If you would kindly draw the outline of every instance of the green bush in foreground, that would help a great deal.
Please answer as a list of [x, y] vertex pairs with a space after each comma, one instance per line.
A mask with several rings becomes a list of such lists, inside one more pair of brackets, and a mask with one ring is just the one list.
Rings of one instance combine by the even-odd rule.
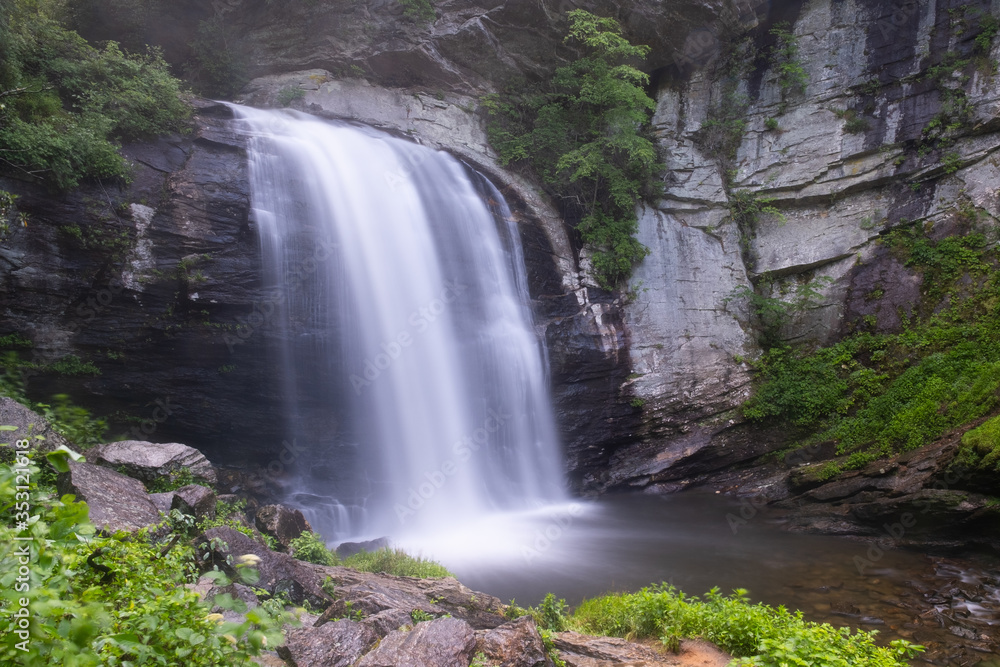
[[681, 638], [702, 637], [737, 657], [737, 665], [761, 667], [781, 667], [795, 665], [822, 665], [826, 667], [905, 667], [907, 659], [922, 651], [923, 647], [896, 639], [887, 647], [879, 647], [874, 643], [875, 631], [856, 631], [803, 620], [801, 612], [789, 612], [783, 607], [773, 608], [763, 604], [750, 604], [745, 590], [737, 589], [731, 597], [722, 596], [715, 588], [703, 598], [688, 597], [671, 586], [663, 584], [630, 594], [604, 596], [583, 602], [566, 621], [568, 627], [582, 632], [635, 639], [659, 638], [669, 645]]
[[291, 540], [289, 547], [290, 553], [295, 558], [320, 565], [333, 566], [338, 564], [338, 559], [336, 554], [328, 549], [324, 540], [319, 534], [311, 531], [305, 531], [298, 537]]
[[[192, 581], [197, 574], [192, 549], [181, 542], [168, 549], [144, 531], [132, 536], [122, 532], [106, 538], [95, 537], [95, 529], [88, 519], [88, 506], [67, 495], [58, 500], [33, 483], [29, 501], [15, 495], [15, 476], [8, 465], [0, 469], [0, 509], [6, 514], [21, 511], [15, 502], [29, 502], [31, 513], [39, 519], [18, 532], [10, 521], [0, 525], [0, 614], [3, 640], [0, 644], [0, 663], [36, 667], [55, 665], [74, 667], [143, 665], [229, 666], [246, 665], [267, 646], [278, 646], [283, 639], [281, 628], [287, 616], [281, 613], [271, 614], [259, 608], [248, 610], [235, 600], [215, 600], [247, 615], [245, 622], [226, 622], [183, 585]], [[27, 591], [17, 591], [20, 550], [28, 546]], [[24, 640], [13, 631], [21, 629], [17, 615], [23, 598], [28, 601], [26, 626], [30, 637]], [[14, 466], [28, 469], [35, 480], [40, 470], [22, 458]], [[16, 645], [27, 640], [25, 652]], [[30, 535], [32, 542], [15, 540]]]
[[382, 573], [394, 575], [421, 578], [439, 578], [453, 576], [446, 568], [437, 562], [419, 557], [413, 557], [401, 550], [385, 548], [372, 552], [360, 552], [344, 560], [342, 565], [361, 571], [373, 573]]

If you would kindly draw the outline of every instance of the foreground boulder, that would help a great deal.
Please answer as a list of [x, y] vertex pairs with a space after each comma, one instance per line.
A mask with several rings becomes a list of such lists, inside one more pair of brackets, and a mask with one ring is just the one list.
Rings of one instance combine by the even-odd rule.
[[290, 630], [286, 634], [286, 644], [278, 649], [279, 656], [296, 667], [349, 667], [355, 664], [381, 637], [368, 625], [345, 619], [318, 627], [307, 627]]
[[312, 565], [322, 578], [330, 577], [333, 587], [333, 595], [336, 600], [316, 622], [316, 626], [358, 612], [367, 617], [376, 615], [387, 610], [403, 610], [408, 613], [417, 610], [434, 617], [448, 615], [467, 622], [473, 629], [491, 629], [504, 624], [506, 620], [502, 615], [503, 603], [496, 597], [471, 590], [453, 578], [424, 579], [360, 572], [349, 568]]
[[233, 578], [237, 578], [236, 565], [238, 557], [251, 554], [261, 559], [255, 566], [261, 578], [255, 585], [273, 595], [286, 593], [294, 604], [300, 605], [306, 602], [317, 608], [326, 609], [333, 601], [323, 589], [321, 576], [307, 563], [297, 560], [286, 554], [276, 552], [234, 529], [225, 526], [209, 529], [195, 539], [195, 545], [207, 545], [199, 550], [200, 554], [208, 553], [205, 566], [216, 565]]
[[214, 492], [208, 487], [196, 484], [190, 484], [175, 490], [171, 508], [177, 509], [183, 513], [192, 515], [199, 519], [206, 518], [215, 518], [216, 497]]
[[57, 487], [60, 494], [71, 494], [88, 504], [90, 519], [95, 526], [107, 532], [122, 530], [132, 532], [160, 522], [160, 513], [149, 497], [144, 486], [140, 481], [112, 470], [93, 464], [69, 461], [69, 472], [60, 474], [57, 480]]
[[208, 459], [196, 449], [179, 443], [154, 443], [130, 440], [104, 444], [87, 451], [87, 457], [90, 462], [124, 472], [129, 476], [147, 482], [151, 482], [159, 478], [172, 478], [186, 468], [194, 479], [214, 486], [217, 480], [215, 471]]
[[525, 616], [488, 631], [477, 631], [476, 655], [482, 653], [491, 664], [506, 667], [539, 667], [546, 664], [546, 655], [543, 642], [533, 618], [529, 616]]
[[65, 438], [57, 433], [49, 423], [40, 415], [14, 400], [7, 397], [0, 397], [0, 425], [13, 426], [15, 430], [3, 433], [0, 437], [0, 441], [12, 444], [18, 440], [29, 439], [31, 447], [43, 452], [51, 451], [61, 446], [70, 444]]
[[359, 667], [426, 667], [432, 665], [436, 667], [468, 667], [473, 657], [476, 644], [476, 638], [473, 629], [464, 621], [454, 618], [442, 618], [419, 623], [410, 630], [396, 630], [387, 635], [377, 647], [366, 655], [357, 663]]
[[311, 527], [300, 510], [292, 509], [280, 504], [261, 506], [256, 512], [254, 521], [257, 529], [262, 533], [276, 539], [283, 547], [287, 548], [292, 540], [302, 535], [303, 532], [311, 531]]

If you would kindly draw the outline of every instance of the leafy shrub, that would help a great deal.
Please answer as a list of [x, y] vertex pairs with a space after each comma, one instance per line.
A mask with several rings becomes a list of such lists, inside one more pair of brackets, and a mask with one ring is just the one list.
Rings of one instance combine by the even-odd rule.
[[893, 641], [889, 647], [878, 647], [874, 641], [875, 631], [852, 633], [849, 628], [836, 629], [828, 624], [819, 624], [803, 620], [801, 612], [789, 612], [783, 607], [773, 608], [763, 604], [750, 604], [745, 590], [737, 589], [731, 597], [722, 596], [716, 588], [708, 592], [703, 600], [685, 595], [671, 586], [665, 584], [630, 594], [607, 596], [585, 601], [578, 607], [569, 622], [569, 626], [584, 632], [637, 639], [646, 638], [703, 637], [739, 658], [738, 665], [775, 667], [794, 664], [817, 664], [846, 667], [865, 665], [869, 667], [905, 667], [906, 659], [922, 651], [923, 647], [901, 640]]
[[776, 42], [770, 53], [772, 64], [776, 68], [783, 104], [791, 92], [804, 90], [808, 81], [808, 77], [802, 64], [798, 57], [799, 48], [797, 38], [790, 30], [787, 22], [783, 22], [776, 25], [770, 30], [770, 34], [776, 38]]
[[[4, 545], [0, 566], [0, 611], [8, 624], [25, 594], [14, 589], [19, 566], [14, 547], [16, 536], [32, 536], [29, 575], [30, 651], [17, 650], [11, 626], [6, 627], [10, 640], [0, 644], [0, 663], [37, 667], [52, 665], [82, 666], [143, 664], [226, 665], [246, 665], [268, 645], [277, 646], [283, 639], [281, 628], [289, 616], [228, 604], [237, 611], [246, 611], [246, 622], [225, 622], [183, 584], [192, 582], [197, 573], [191, 548], [180, 543], [166, 550], [144, 530], [135, 535], [119, 533], [107, 538], [95, 537], [95, 527], [87, 520], [88, 506], [69, 495], [57, 500], [34, 485], [30, 504], [40, 519], [16, 534], [9, 521], [0, 525], [0, 544]], [[4, 498], [4, 511], [13, 504], [15, 479], [10, 467], [0, 468], [0, 498]], [[39, 472], [36, 466], [29, 467], [34, 478]]]
[[[759, 383], [754, 395], [743, 406], [744, 415], [753, 420], [776, 419], [814, 430], [808, 441], [836, 441], [838, 454], [850, 456], [829, 469], [831, 475], [862, 466], [879, 458], [923, 446], [951, 429], [988, 415], [1000, 405], [1000, 315], [995, 306], [1000, 300], [1000, 277], [995, 270], [996, 254], [979, 234], [950, 237], [934, 242], [914, 230], [896, 231], [885, 239], [906, 264], [923, 270], [926, 301], [912, 319], [904, 322], [904, 330], [894, 334], [856, 333], [835, 344], [809, 352], [776, 347], [754, 363]], [[973, 289], [957, 289], [961, 282], [972, 279]]]
[[217, 527], [229, 527], [257, 541], [263, 541], [266, 546], [273, 550], [277, 550], [279, 545], [276, 539], [269, 535], [259, 533], [246, 523], [245, 518], [246, 499], [240, 499], [231, 504], [224, 501], [217, 501], [215, 518], [204, 517], [197, 525], [198, 531], [202, 532]]
[[645, 57], [650, 47], [633, 45], [621, 36], [621, 28], [614, 19], [600, 18], [581, 9], [569, 12], [570, 28], [566, 40], [581, 45], [586, 54], [570, 65], [557, 69], [552, 80], [538, 90], [518, 84], [509, 87], [504, 98], [493, 95], [482, 100], [490, 117], [487, 133], [503, 164], [520, 163], [530, 167], [559, 200], [570, 218], [577, 219], [582, 241], [591, 248], [595, 277], [603, 287], [610, 289], [628, 278], [633, 268], [649, 251], [633, 237], [638, 228], [634, 210], [643, 192], [655, 192], [656, 151], [648, 132], [649, 118], [656, 103], [643, 91], [649, 77], [628, 63]]
[[193, 484], [205, 485], [195, 479], [189, 468], [182, 468], [178, 470], [172, 471], [167, 475], [157, 478], [146, 485], [149, 493], [159, 493], [172, 491]]
[[55, 431], [80, 448], [86, 448], [102, 443], [107, 429], [106, 420], [93, 418], [88, 410], [80, 406], [73, 404], [69, 396], [65, 394], [58, 394], [53, 397], [51, 404], [37, 403], [30, 407], [36, 410], [51, 424]]
[[343, 566], [366, 572], [387, 574], [420, 578], [437, 578], [453, 576], [444, 566], [432, 560], [411, 556], [399, 549], [384, 548], [373, 552], [361, 552], [351, 556], [343, 561]]
[[1000, 417], [994, 417], [978, 427], [967, 432], [963, 436], [961, 442], [961, 449], [957, 458], [968, 466], [1000, 473]]
[[436, 15], [434, 8], [430, 0], [399, 0], [399, 4], [403, 7], [404, 16], [415, 22], [426, 23], [433, 21]]
[[285, 107], [289, 106], [291, 103], [304, 97], [306, 91], [296, 86], [290, 86], [285, 88], [284, 88], [278, 92], [277, 100], [280, 106]]
[[125, 54], [114, 41], [97, 50], [57, 21], [59, 3], [38, 3], [27, 0], [14, 0], [0, 28], [0, 92], [7, 103], [0, 105], [0, 150], [4, 150], [3, 170], [17, 177], [43, 180], [59, 188], [72, 188], [85, 178], [126, 178], [130, 167], [117, 152], [117, 142], [178, 130], [189, 113], [180, 96], [178, 81], [171, 76], [159, 52], [152, 50], [144, 54]]
[[305, 531], [298, 537], [291, 540], [289, 547], [290, 554], [295, 558], [320, 565], [333, 566], [338, 564], [338, 557], [327, 548], [326, 544], [321, 535], [311, 531]]

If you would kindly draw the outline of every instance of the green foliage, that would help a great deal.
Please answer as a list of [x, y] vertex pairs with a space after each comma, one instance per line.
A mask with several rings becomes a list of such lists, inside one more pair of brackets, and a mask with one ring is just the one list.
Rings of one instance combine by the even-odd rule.
[[63, 189], [77, 185], [84, 178], [127, 178], [130, 167], [117, 152], [117, 143], [180, 129], [189, 112], [179, 97], [179, 87], [159, 53], [152, 50], [144, 54], [125, 54], [115, 42], [109, 42], [99, 51], [61, 24], [62, 3], [33, 0], [14, 0], [0, 26], [0, 146], [3, 170], [11, 175], [42, 180]]
[[745, 590], [737, 589], [731, 597], [722, 596], [716, 588], [708, 592], [703, 599], [688, 597], [671, 586], [664, 584], [631, 594], [613, 595], [585, 601], [577, 609], [570, 622], [571, 626], [584, 632], [637, 639], [658, 638], [700, 637], [712, 642], [740, 659], [737, 665], [779, 667], [787, 665], [817, 665], [845, 667], [864, 665], [871, 667], [905, 667], [905, 660], [922, 651], [923, 647], [900, 640], [894, 641], [888, 648], [875, 645], [875, 631], [857, 631], [804, 621], [801, 612], [788, 612], [784, 607], [774, 608], [761, 604], [750, 604]]
[[0, 348], [29, 348], [33, 347], [33, 342], [30, 340], [15, 332], [15, 333], [0, 336]]
[[776, 118], [770, 117], [765, 120], [765, 128], [770, 131], [775, 131], [779, 129], [779, 122]]
[[778, 82], [781, 92], [783, 106], [786, 102], [788, 95], [797, 91], [803, 93], [808, 82], [808, 77], [802, 64], [798, 57], [799, 48], [797, 38], [790, 30], [788, 22], [784, 22], [776, 24], [769, 32], [777, 40], [770, 52], [771, 62], [777, 73]]
[[295, 101], [301, 99], [305, 96], [305, 90], [296, 86], [290, 86], [282, 89], [278, 92], [277, 100], [280, 106], [285, 107], [289, 106]]
[[976, 468], [1000, 474], [1000, 417], [994, 417], [978, 427], [967, 432], [963, 435], [958, 460], [970, 468]]
[[75, 377], [78, 376], [97, 376], [101, 374], [100, 369], [91, 362], [84, 362], [77, 356], [72, 354], [63, 357], [45, 367], [46, 371], [65, 376]]
[[[196, 576], [192, 549], [182, 543], [165, 550], [144, 530], [133, 536], [121, 532], [106, 538], [95, 537], [95, 528], [88, 520], [88, 507], [71, 496], [56, 499], [32, 484], [30, 508], [39, 518], [17, 534], [8, 521], [0, 525], [0, 543], [3, 555], [0, 570], [0, 613], [7, 619], [20, 608], [20, 597], [28, 598], [30, 649], [26, 652], [17, 650], [13, 632], [0, 646], [0, 663], [35, 667], [62, 665], [73, 667], [141, 665], [246, 665], [268, 645], [277, 646], [283, 641], [282, 625], [289, 617], [228, 605], [247, 614], [244, 622], [225, 622], [185, 586]], [[10, 467], [0, 468], [0, 496], [4, 512], [14, 505], [15, 479]], [[27, 583], [31, 592], [16, 591], [19, 562], [14, 548], [30, 543]], [[15, 542], [16, 536], [31, 535], [33, 542]], [[38, 467], [30, 466], [33, 478], [38, 476]]]
[[953, 174], [960, 168], [962, 163], [961, 156], [955, 152], [946, 153], [942, 158], [942, 165], [946, 174]]
[[539, 90], [520, 84], [510, 87], [505, 96], [487, 96], [482, 103], [489, 115], [488, 136], [502, 164], [520, 163], [531, 168], [561, 201], [569, 216], [577, 218], [582, 241], [591, 248], [595, 278], [608, 290], [626, 280], [634, 267], [649, 251], [633, 237], [638, 227], [634, 209], [643, 193], [655, 189], [656, 150], [648, 132], [650, 115], [656, 103], [643, 91], [649, 77], [629, 63], [646, 58], [648, 47], [632, 45], [621, 34], [621, 27], [612, 19], [598, 17], [583, 10], [569, 12], [570, 27], [566, 41], [582, 46], [584, 54], [578, 60], [557, 70], [552, 80]]
[[290, 554], [295, 558], [320, 565], [334, 566], [338, 564], [338, 557], [327, 548], [326, 544], [321, 535], [311, 531], [305, 531], [298, 537], [291, 540], [289, 547]]
[[398, 0], [399, 4], [403, 7], [404, 16], [415, 22], [422, 23], [428, 23], [433, 21], [436, 16], [434, 8], [430, 0]]
[[216, 16], [209, 20], [199, 22], [197, 33], [189, 45], [193, 56], [186, 69], [187, 77], [197, 82], [198, 89], [205, 95], [229, 98], [236, 94], [249, 80], [247, 69], [247, 57], [233, 31], [223, 18]]
[[271, 550], [277, 550], [279, 545], [276, 539], [271, 536], [257, 532], [245, 522], [246, 500], [241, 498], [233, 503], [217, 501], [215, 518], [204, 517], [197, 525], [197, 531], [202, 532], [217, 527], [228, 527], [241, 533], [257, 541], [263, 541]]
[[159, 477], [146, 485], [149, 493], [159, 493], [172, 491], [193, 484], [198, 484], [204, 486], [208, 486], [195, 479], [190, 469], [185, 467], [170, 472], [167, 476]]
[[939, 93], [941, 106], [940, 111], [927, 123], [922, 132], [922, 140], [926, 146], [947, 146], [952, 142], [955, 134], [972, 120], [973, 114], [973, 106], [964, 87], [971, 77], [963, 72], [970, 61], [966, 59], [961, 59], [957, 53], [950, 51], [944, 54], [940, 63], [928, 68], [925, 78], [933, 83]]
[[[11, 226], [22, 226], [26, 227], [28, 218], [26, 213], [17, 211], [17, 203], [18, 196], [0, 189], [0, 242], [4, 242], [11, 231]], [[0, 344], [0, 347], [9, 347], [9, 345]], [[7, 337], [0, 337], [1, 342]]]
[[736, 223], [739, 234], [741, 251], [745, 264], [752, 269], [757, 262], [752, 250], [752, 240], [756, 233], [756, 226], [762, 216], [768, 216], [778, 219], [781, 223], [785, 222], [786, 218], [772, 203], [775, 199], [766, 197], [758, 197], [757, 193], [750, 190], [729, 190], [729, 207], [731, 220]]
[[557, 599], [552, 593], [548, 593], [538, 606], [530, 609], [529, 612], [534, 618], [538, 626], [545, 629], [556, 632], [561, 632], [567, 630], [568, 612], [568, 607], [564, 599]]
[[384, 548], [373, 552], [361, 552], [351, 556], [343, 561], [342, 565], [361, 571], [375, 573], [381, 573], [420, 578], [438, 578], [454, 576], [442, 565], [432, 560], [411, 556], [399, 549]]
[[[755, 363], [759, 384], [753, 397], [743, 407], [745, 415], [752, 420], [775, 419], [813, 429], [812, 442], [835, 440], [838, 454], [848, 456], [828, 469], [830, 477], [845, 469], [859, 468], [879, 458], [925, 445], [950, 430], [990, 414], [1000, 403], [1000, 310], [1000, 277], [995, 270], [995, 252], [980, 234], [949, 237], [936, 242], [926, 238], [916, 228], [894, 232], [885, 238], [907, 265], [923, 270], [926, 301], [900, 334], [856, 333], [833, 345], [809, 352], [779, 348], [768, 351]], [[959, 289], [963, 281], [972, 281], [971, 287]]]
[[80, 406], [73, 404], [69, 396], [65, 394], [58, 394], [52, 397], [52, 404], [37, 403], [30, 407], [35, 410], [51, 424], [54, 430], [79, 448], [87, 448], [104, 442], [104, 436], [107, 429], [106, 420], [93, 418], [88, 410]]
[[411, 618], [414, 623], [418, 623], [426, 621], [434, 620], [436, 618], [432, 615], [420, 609], [413, 609], [410, 614]]
[[[720, 97], [709, 109], [707, 117], [695, 135], [695, 140], [705, 155], [717, 162], [726, 178], [728, 186], [738, 150], [748, 126], [746, 116], [750, 103], [748, 97], [740, 91], [740, 86], [756, 56], [753, 44], [748, 38], [734, 45], [725, 55], [718, 70]], [[778, 129], [778, 119], [768, 119], [765, 123], [767, 129]]]

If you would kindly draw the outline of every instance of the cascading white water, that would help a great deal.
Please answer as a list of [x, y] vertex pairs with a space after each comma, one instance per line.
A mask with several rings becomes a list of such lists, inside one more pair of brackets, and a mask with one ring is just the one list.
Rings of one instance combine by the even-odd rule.
[[542, 346], [532, 324], [519, 237], [503, 197], [488, 181], [448, 155], [370, 129], [332, 123], [294, 112], [265, 111], [235, 106], [238, 126], [247, 133], [253, 211], [259, 226], [266, 283], [277, 293], [278, 313], [270, 319], [282, 332], [278, 361], [285, 422], [291, 439], [316, 439], [315, 414], [329, 402], [329, 411], [350, 415], [349, 422], [333, 424], [323, 446], [310, 446], [289, 488], [289, 501], [302, 506], [312, 524], [332, 540], [361, 536], [404, 535], [449, 523], [465, 523], [497, 511], [528, 509], [564, 498], [561, 459], [548, 393]]

